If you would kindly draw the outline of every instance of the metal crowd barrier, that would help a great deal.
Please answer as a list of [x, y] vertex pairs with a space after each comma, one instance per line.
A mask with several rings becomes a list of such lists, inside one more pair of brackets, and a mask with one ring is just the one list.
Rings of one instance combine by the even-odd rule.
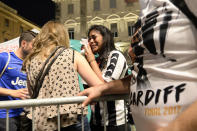
[[[44, 106], [57, 105], [58, 112], [58, 119], [57, 117], [58, 125], [58, 131], [60, 131], [60, 119], [59, 106], [62, 104], [72, 104], [81, 103], [88, 97], [84, 96], [76, 96], [74, 97], [56, 98], [37, 99], [35, 99], [20, 100], [6, 101], [0, 101], [0, 109], [5, 109], [7, 110], [6, 119], [6, 131], [9, 131], [9, 109], [17, 108], [32, 107], [32, 131], [34, 131], [34, 111], [35, 107], [40, 106]], [[106, 101], [119, 100], [124, 100], [124, 101], [128, 100], [129, 96], [130, 95], [108, 95], [94, 100], [94, 102], [103, 101], [105, 105], [106, 103]], [[126, 115], [125, 116], [125, 131], [127, 131], [127, 122]], [[81, 123], [82, 121], [82, 131], [84, 131], [84, 121], [82, 116]], [[106, 120], [104, 119], [104, 131], [106, 131]], [[103, 118], [105, 118], [106, 111], [104, 110], [103, 116], [104, 116]], [[126, 113], [126, 101], [125, 103], [125, 109], [124, 107], [125, 115]], [[83, 108], [82, 111], [83, 112]], [[82, 114], [83, 117], [83, 113]]]

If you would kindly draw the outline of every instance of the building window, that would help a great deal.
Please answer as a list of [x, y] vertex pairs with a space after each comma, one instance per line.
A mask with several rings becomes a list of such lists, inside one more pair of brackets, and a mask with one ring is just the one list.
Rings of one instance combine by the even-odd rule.
[[73, 14], [74, 10], [74, 5], [72, 4], [68, 4], [68, 14]]
[[133, 35], [135, 30], [134, 25], [133, 27], [134, 22], [128, 22], [128, 36], [132, 36]]
[[58, 20], [60, 19], [60, 15], [61, 5], [59, 2], [55, 4], [55, 19]]
[[112, 23], [111, 26], [111, 30], [113, 37], [118, 37], [118, 34], [117, 23]]
[[116, 0], [110, 0], [110, 8], [116, 8]]
[[9, 21], [10, 20], [6, 19], [5, 19], [4, 23], [5, 21], [4, 25], [7, 27], [9, 27]]
[[127, 3], [128, 8], [129, 7], [133, 6], [133, 3]]
[[4, 42], [8, 41], [8, 39], [6, 38], [4, 38]]
[[70, 39], [74, 39], [74, 28], [70, 28], [68, 29], [69, 37]]
[[100, 0], [94, 0], [94, 11], [99, 11], [100, 9]]

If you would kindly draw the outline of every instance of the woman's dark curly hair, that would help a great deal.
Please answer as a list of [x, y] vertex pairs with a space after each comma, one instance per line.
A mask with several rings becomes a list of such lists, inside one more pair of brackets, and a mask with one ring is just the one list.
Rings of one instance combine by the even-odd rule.
[[94, 30], [100, 32], [101, 36], [102, 34], [103, 40], [103, 44], [101, 48], [98, 53], [99, 54], [99, 58], [101, 59], [102, 62], [105, 59], [107, 59], [110, 52], [110, 51], [115, 50], [116, 50], [114, 43], [114, 39], [112, 34], [110, 30], [106, 27], [102, 25], [93, 25], [89, 28], [88, 33], [88, 38], [89, 36], [91, 31]]

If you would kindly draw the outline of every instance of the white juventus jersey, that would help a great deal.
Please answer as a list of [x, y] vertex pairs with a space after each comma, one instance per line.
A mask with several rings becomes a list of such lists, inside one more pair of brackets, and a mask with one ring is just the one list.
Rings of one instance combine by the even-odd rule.
[[[108, 126], [116, 126], [120, 125], [125, 124], [125, 116], [126, 114], [124, 112], [124, 100], [117, 100], [115, 101], [110, 101], [106, 102], [106, 105], [103, 104], [103, 102], [99, 102], [94, 106], [93, 107], [93, 123], [96, 125], [104, 125], [104, 120], [103, 116], [104, 110], [102, 109], [105, 109], [106, 113], [106, 117], [105, 118], [107, 127]], [[108, 82], [114, 80], [124, 78], [125, 76], [128, 72], [128, 66], [125, 58], [121, 52], [116, 50], [114, 50], [110, 52], [110, 53], [107, 60], [107, 65], [102, 69], [103, 79]]]
[[137, 56], [135, 65], [135, 69], [137, 69], [137, 74], [136, 83], [130, 87], [130, 105], [137, 131], [155, 131], [160, 127], [166, 126], [173, 120], [192, 103], [197, 100], [196, 91], [197, 93], [197, 30], [187, 17], [175, 6], [168, 0], [144, 0], [145, 3], [141, 0], [141, 4], [143, 4], [144, 9], [142, 10], [141, 17], [136, 26], [138, 30], [138, 36], [139, 42], [132, 45], [133, 48]]

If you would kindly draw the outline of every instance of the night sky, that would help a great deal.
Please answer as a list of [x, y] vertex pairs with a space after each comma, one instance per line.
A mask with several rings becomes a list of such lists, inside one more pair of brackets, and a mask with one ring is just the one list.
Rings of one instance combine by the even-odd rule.
[[25, 18], [30, 21], [36, 25], [40, 26], [40, 27], [44, 25], [47, 21], [56, 19], [55, 18], [55, 3], [51, 0], [0, 0], [1, 1], [12, 8], [16, 10], [17, 10], [19, 16], [21, 16]]

